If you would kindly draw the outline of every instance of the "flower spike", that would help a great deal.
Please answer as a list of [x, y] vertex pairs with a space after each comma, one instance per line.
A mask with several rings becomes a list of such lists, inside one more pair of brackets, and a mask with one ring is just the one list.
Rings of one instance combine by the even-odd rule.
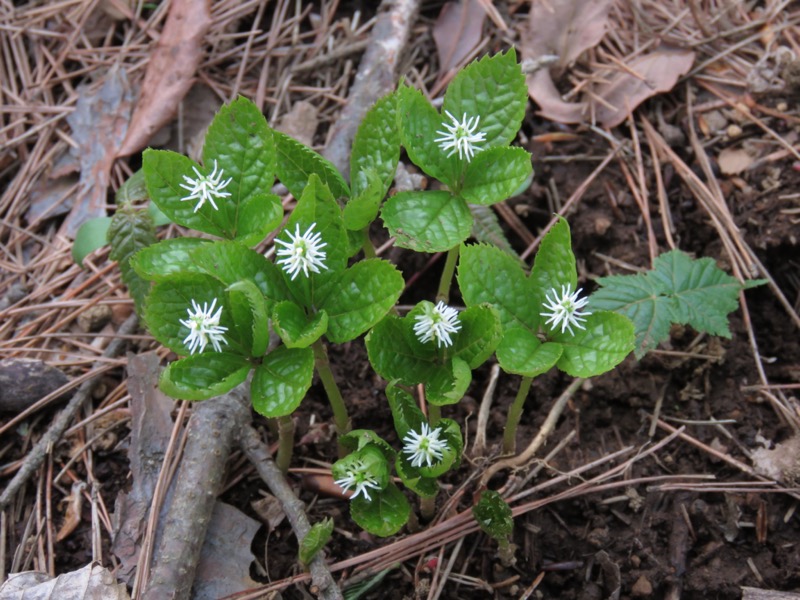
[[320, 273], [320, 269], [328, 269], [324, 262], [327, 253], [321, 249], [328, 245], [322, 241], [320, 233], [311, 233], [317, 223], [312, 223], [306, 231], [301, 236], [298, 222], [294, 233], [288, 231], [289, 242], [278, 239], [274, 241], [284, 247], [277, 250], [277, 257], [284, 257], [277, 261], [293, 281], [301, 270], [307, 278], [310, 272]]
[[356, 489], [350, 498], [351, 500], [362, 494], [367, 500], [372, 501], [367, 488], [381, 490], [376, 478], [367, 471], [363, 462], [359, 461], [355, 461], [351, 467], [345, 471], [345, 476], [333, 482], [345, 491], [349, 491], [352, 488]]
[[215, 158], [214, 163], [214, 167], [211, 173], [207, 175], [201, 174], [197, 168], [193, 166], [192, 168], [197, 177], [196, 179], [183, 175], [186, 184], [179, 185], [190, 193], [181, 199], [181, 201], [199, 200], [196, 205], [193, 212], [197, 212], [207, 200], [214, 209], [218, 211], [218, 207], [214, 201], [215, 199], [230, 197], [231, 193], [223, 191], [231, 182], [232, 177], [222, 182], [223, 172], [221, 168], [217, 174], [217, 162]]
[[445, 441], [439, 438], [441, 432], [441, 428], [436, 428], [431, 430], [427, 423], [423, 423], [419, 433], [413, 430], [409, 430], [407, 434], [403, 439], [404, 446], [402, 451], [408, 455], [409, 460], [414, 467], [422, 467], [423, 460], [429, 468], [434, 462], [438, 462], [442, 460], [444, 450], [448, 448]]
[[421, 343], [426, 343], [435, 338], [437, 343], [437, 347], [445, 346], [448, 347], [453, 344], [450, 334], [459, 331], [461, 328], [457, 310], [448, 306], [440, 300], [435, 307], [429, 304], [425, 304], [424, 314], [416, 316], [415, 320], [414, 331]]
[[436, 131], [441, 137], [434, 140], [444, 152], [450, 149], [448, 158], [457, 152], [460, 160], [466, 158], [468, 163], [476, 152], [483, 150], [477, 143], [485, 141], [486, 133], [478, 130], [480, 116], [468, 118], [465, 112], [460, 123], [450, 112], [445, 110], [445, 113], [453, 123], [449, 124], [443, 123], [444, 131]]
[[562, 285], [560, 297], [555, 287], [546, 294], [546, 302], [543, 307], [551, 312], [539, 313], [544, 317], [549, 317], [546, 323], [552, 331], [561, 326], [561, 333], [568, 329], [570, 335], [574, 335], [573, 326], [583, 330], [585, 328], [582, 322], [586, 321], [585, 317], [593, 313], [579, 310], [588, 304], [588, 297], [577, 299], [582, 290], [580, 288], [572, 294], [570, 285]]
[[214, 312], [217, 300], [215, 297], [210, 306], [204, 302], [202, 309], [196, 301], [192, 299], [193, 310], [186, 308], [189, 315], [187, 320], [180, 320], [181, 324], [189, 328], [189, 333], [183, 343], [188, 345], [190, 354], [194, 354], [198, 350], [202, 353], [210, 341], [215, 351], [220, 352], [221, 348], [220, 343], [228, 343], [223, 334], [228, 328], [219, 324], [222, 309], [222, 305]]

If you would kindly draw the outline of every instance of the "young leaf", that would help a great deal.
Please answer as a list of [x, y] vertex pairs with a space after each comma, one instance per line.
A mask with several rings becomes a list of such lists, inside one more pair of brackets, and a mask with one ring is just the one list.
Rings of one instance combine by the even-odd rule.
[[351, 516], [358, 525], [371, 534], [381, 537], [387, 537], [397, 533], [408, 520], [410, 512], [410, 506], [405, 496], [391, 481], [383, 491], [371, 493], [373, 499], [369, 500], [361, 496], [352, 499], [350, 504]]
[[204, 400], [228, 392], [246, 379], [251, 367], [246, 357], [228, 352], [204, 352], [204, 353], [192, 355], [169, 364], [160, 378], [159, 387], [164, 393], [173, 398], [187, 400]]
[[513, 328], [506, 331], [497, 350], [497, 359], [502, 369], [506, 372], [531, 377], [535, 377], [548, 371], [557, 363], [564, 351], [560, 344], [552, 342], [543, 343], [530, 330], [519, 328]]
[[557, 364], [558, 368], [574, 377], [588, 377], [595, 376], [610, 370], [617, 365], [635, 348], [634, 324], [625, 316], [608, 311], [597, 311], [588, 316], [585, 325], [585, 329], [576, 329], [574, 336], [567, 333], [553, 332], [550, 337], [563, 347], [563, 353]]
[[328, 517], [316, 523], [315, 523], [301, 541], [298, 550], [298, 557], [300, 562], [304, 565], [309, 565], [316, 555], [318, 554], [331, 538], [334, 527], [334, 522], [332, 518]]
[[349, 457], [355, 459], [359, 457], [361, 451], [369, 448], [371, 452], [378, 451], [381, 455], [383, 459], [379, 461], [381, 469], [386, 468], [385, 477], [382, 471], [380, 475], [379, 480], [382, 488], [388, 480], [388, 463], [394, 460], [396, 453], [392, 447], [372, 430], [368, 429], [353, 430], [339, 437], [339, 441], [342, 447], [348, 450], [352, 453]]
[[357, 231], [368, 227], [377, 216], [385, 193], [382, 182], [378, 174], [373, 169], [367, 169], [356, 175], [357, 179], [363, 179], [367, 182], [359, 186], [359, 192], [354, 194], [344, 207], [343, 216], [344, 222], [347, 229]]
[[435, 360], [436, 354], [434, 345], [423, 346], [416, 338], [412, 330], [413, 325], [409, 321], [408, 316], [405, 320], [390, 314], [374, 326], [365, 339], [369, 359], [373, 368], [380, 376], [389, 381], [396, 381], [405, 385], [413, 385], [429, 380], [440, 366]]
[[425, 383], [425, 390], [427, 399], [430, 404], [441, 406], [458, 403], [466, 392], [471, 382], [472, 371], [466, 361], [454, 356], [450, 362], [437, 369], [433, 376]]
[[149, 198], [147, 192], [143, 169], [140, 169], [135, 172], [120, 186], [115, 195], [115, 202], [120, 208], [130, 204], [143, 201]]
[[505, 53], [484, 57], [480, 60], [470, 64], [457, 74], [449, 85], [444, 98], [443, 109], [460, 119], [465, 112], [468, 117], [480, 116], [480, 130], [486, 134], [486, 147], [507, 146], [516, 136], [524, 117], [528, 99], [528, 92], [524, 75], [516, 60], [516, 51], [512, 48]]
[[[455, 466], [459, 465], [463, 451], [463, 440], [458, 423], [450, 419], [440, 419], [436, 427], [440, 432], [441, 439], [447, 443], [442, 453], [442, 459], [437, 463], [428, 466], [426, 465], [416, 468], [408, 463], [402, 467], [410, 472], [417, 471], [424, 477], [429, 478], [438, 478]], [[404, 458], [408, 455], [404, 454]]]
[[156, 243], [155, 227], [149, 215], [143, 210], [131, 208], [121, 208], [113, 215], [107, 234], [111, 249], [109, 256], [112, 260], [118, 261], [123, 281], [126, 285], [135, 303], [137, 313], [141, 314], [146, 296], [150, 288], [150, 283], [141, 278], [135, 271], [131, 263], [131, 259], [136, 252]]
[[110, 217], [97, 217], [88, 220], [81, 225], [76, 234], [72, 249], [72, 257], [75, 263], [82, 267], [83, 259], [92, 252], [104, 246], [108, 243], [107, 234], [112, 218]]
[[328, 316], [324, 309], [310, 316], [299, 306], [289, 301], [284, 301], [276, 304], [273, 308], [273, 327], [287, 348], [305, 348], [311, 345], [326, 332], [328, 325]]
[[279, 347], [264, 358], [262, 364], [256, 367], [251, 386], [251, 396], [254, 409], [261, 415], [272, 418], [290, 415], [299, 405], [311, 385], [314, 368], [314, 358], [312, 348], [292, 348]]
[[252, 280], [244, 279], [229, 286], [227, 290], [229, 294], [231, 311], [242, 338], [249, 342], [250, 355], [254, 357], [260, 357], [266, 352], [269, 341], [269, 316], [267, 302], [263, 294]]
[[449, 250], [466, 239], [470, 234], [472, 227], [472, 216], [465, 200], [446, 191], [413, 191], [398, 193], [387, 200], [382, 209], [381, 216], [391, 235], [397, 238], [396, 245], [421, 252], [441, 252]]
[[532, 175], [531, 154], [521, 148], [515, 147], [499, 147], [488, 149], [477, 154], [467, 167], [460, 195], [469, 202], [481, 205], [490, 205], [507, 199]]
[[273, 130], [273, 137], [277, 150], [277, 172], [279, 180], [286, 186], [295, 198], [300, 198], [311, 175], [316, 174], [336, 198], [349, 197], [350, 193], [348, 186], [334, 165], [311, 149], [287, 135]]
[[160, 241], [137, 252], [131, 259], [131, 265], [139, 276], [150, 281], [162, 281], [177, 273], [186, 272], [204, 272], [199, 266], [194, 265], [190, 259], [192, 251], [203, 245], [210, 244], [210, 241], [198, 238], [181, 237]]
[[409, 393], [391, 384], [386, 387], [386, 393], [393, 419], [396, 432], [401, 440], [412, 430], [419, 431], [421, 427], [422, 423], [426, 422], [425, 417], [413, 397]]
[[531, 300], [536, 306], [539, 313], [543, 311], [547, 293], [554, 289], [560, 292], [562, 286], [569, 286], [572, 292], [576, 291], [577, 281], [576, 261], [572, 249], [569, 224], [561, 217], [544, 237], [535, 258], [530, 280], [534, 283], [534, 290]]
[[405, 486], [422, 498], [433, 498], [438, 494], [439, 488], [436, 478], [423, 476], [418, 469], [411, 466], [407, 458], [403, 456], [398, 455], [395, 464], [396, 471]]
[[507, 542], [513, 531], [513, 518], [511, 509], [498, 492], [491, 490], [484, 490], [477, 504], [473, 506], [472, 511], [474, 517], [481, 529], [491, 537], [502, 544]]
[[383, 197], [391, 185], [400, 156], [400, 141], [397, 125], [396, 111], [397, 107], [397, 93], [392, 93], [378, 100], [367, 113], [359, 126], [353, 142], [351, 154], [351, 173], [350, 177], [353, 197], [359, 197], [366, 189], [365, 185], [371, 183], [361, 178], [360, 173], [371, 171], [376, 175], [381, 183], [379, 195]]
[[325, 296], [319, 300], [321, 309], [327, 311], [329, 320], [327, 338], [334, 343], [342, 343], [354, 339], [365, 332], [383, 318], [396, 302], [403, 290], [404, 282], [401, 273], [390, 263], [380, 259], [369, 259], [360, 262], [346, 270], [336, 282], [327, 288]]
[[602, 287], [591, 296], [590, 305], [593, 309], [610, 310], [623, 314], [633, 321], [636, 333], [636, 357], [640, 358], [668, 337], [671, 323], [688, 324], [698, 331], [730, 338], [727, 315], [738, 307], [738, 296], [743, 286], [739, 281], [720, 270], [710, 258], [695, 260], [679, 250], [674, 250], [656, 258], [652, 270], [644, 274], [620, 275], [601, 278], [597, 281]]
[[474, 370], [486, 361], [495, 351], [502, 337], [502, 329], [499, 314], [495, 308], [488, 304], [474, 305], [458, 314], [462, 327], [455, 339], [453, 349], [453, 356], [457, 356], [467, 362], [470, 368]]

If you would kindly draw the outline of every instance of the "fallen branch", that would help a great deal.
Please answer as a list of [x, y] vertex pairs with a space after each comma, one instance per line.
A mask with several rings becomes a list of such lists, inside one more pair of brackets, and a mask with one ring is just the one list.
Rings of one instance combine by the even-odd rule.
[[[241, 447], [247, 457], [269, 488], [271, 492], [279, 501], [298, 540], [298, 545], [310, 530], [311, 526], [305, 514], [304, 505], [294, 493], [286, 481], [281, 471], [272, 460], [269, 450], [253, 427], [246, 427], [240, 441]], [[343, 598], [338, 586], [334, 580], [321, 555], [317, 554], [309, 565], [313, 584], [312, 592], [318, 593], [323, 600], [338, 600]]]

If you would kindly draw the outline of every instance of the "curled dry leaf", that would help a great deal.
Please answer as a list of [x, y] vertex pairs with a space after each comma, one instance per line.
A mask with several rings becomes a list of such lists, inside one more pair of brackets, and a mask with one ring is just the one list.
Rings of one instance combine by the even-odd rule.
[[129, 595], [124, 584], [117, 583], [113, 574], [97, 563], [92, 563], [78, 570], [60, 575], [54, 579], [50, 578], [46, 573], [31, 571], [13, 574], [9, 576], [7, 581], [0, 587], [0, 598], [24, 598], [28, 600], [58, 600], [78, 598], [105, 600], [129, 600]]
[[439, 59], [440, 80], [446, 77], [448, 72], [460, 66], [482, 39], [482, 30], [486, 15], [485, 11], [478, 0], [461, 0], [457, 2], [447, 2], [442, 8], [433, 30], [433, 35]]
[[167, 19], [156, 47], [149, 61], [140, 96], [126, 138], [117, 156], [127, 156], [143, 148], [154, 133], [175, 115], [178, 105], [191, 87], [195, 73], [202, 57], [202, 43], [211, 23], [209, 4], [206, 0], [173, 0]]

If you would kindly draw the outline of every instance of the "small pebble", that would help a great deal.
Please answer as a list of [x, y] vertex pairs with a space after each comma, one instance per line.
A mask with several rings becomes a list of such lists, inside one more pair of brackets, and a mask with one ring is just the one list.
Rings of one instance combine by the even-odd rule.
[[738, 124], [732, 124], [728, 126], [726, 132], [727, 136], [732, 139], [737, 138], [742, 135], [743, 130]]
[[652, 585], [646, 577], [642, 574], [632, 587], [631, 592], [634, 597], [647, 597], [652, 595], [653, 591]]

